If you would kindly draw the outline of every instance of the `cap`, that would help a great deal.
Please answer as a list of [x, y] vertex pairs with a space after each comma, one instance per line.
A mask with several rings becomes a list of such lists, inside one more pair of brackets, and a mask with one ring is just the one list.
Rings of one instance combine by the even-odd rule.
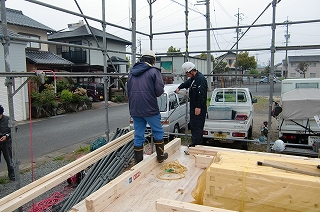
[[182, 66], [183, 71], [187, 73], [188, 72], [189, 72], [194, 69], [195, 69], [195, 64], [194, 64], [191, 62], [185, 62]]
[[155, 58], [156, 56], [154, 52], [150, 50], [147, 50], [142, 53], [142, 57], [145, 56], [151, 56]]

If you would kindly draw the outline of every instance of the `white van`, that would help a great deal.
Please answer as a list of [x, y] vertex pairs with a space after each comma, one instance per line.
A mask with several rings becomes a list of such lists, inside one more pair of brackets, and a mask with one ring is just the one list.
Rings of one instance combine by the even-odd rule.
[[[180, 129], [185, 127], [189, 122], [189, 111], [187, 113], [186, 107], [188, 102], [188, 109], [189, 109], [188, 94], [186, 89], [181, 89], [178, 95], [174, 92], [180, 84], [166, 84], [164, 88], [164, 93], [159, 97], [157, 99], [160, 112], [162, 125], [165, 133], [164, 138], [172, 138], [176, 136], [169, 133], [179, 133]], [[133, 130], [133, 122], [130, 118], [130, 130]], [[147, 125], [146, 133], [151, 132], [151, 128]]]

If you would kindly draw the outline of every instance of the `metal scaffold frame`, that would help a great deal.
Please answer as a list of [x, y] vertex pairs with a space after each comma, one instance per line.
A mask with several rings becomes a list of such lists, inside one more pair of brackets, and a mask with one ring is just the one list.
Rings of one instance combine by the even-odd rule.
[[[37, 72], [13, 72], [10, 68], [10, 60], [9, 45], [11, 40], [16, 41], [38, 42], [39, 43], [60, 45], [62, 46], [77, 47], [85, 49], [99, 50], [103, 55], [104, 64], [103, 67], [104, 73], [54, 73], [58, 76], [82, 76], [86, 77], [95, 76], [100, 76], [104, 78], [106, 118], [106, 140], [109, 141], [108, 106], [108, 96], [107, 94], [110, 83], [109, 77], [114, 76], [124, 76], [128, 73], [123, 74], [119, 73], [107, 73], [107, 58], [111, 52], [127, 54], [132, 55], [131, 60], [131, 65], [135, 64], [137, 55], [136, 34], [140, 34], [149, 37], [150, 41], [150, 49], [152, 49], [154, 36], [159, 36], [167, 34], [171, 34], [184, 33], [186, 41], [186, 51], [183, 53], [187, 61], [190, 54], [203, 53], [207, 53], [207, 69], [206, 76], [221, 76], [212, 73], [210, 53], [219, 52], [229, 52], [236, 44], [231, 49], [221, 50], [210, 50], [210, 31], [246, 28], [248, 30], [254, 27], [263, 27], [270, 26], [272, 31], [271, 43], [269, 48], [261, 48], [237, 49], [237, 51], [270, 51], [271, 55], [271, 67], [270, 78], [274, 73], [274, 55], [276, 51], [298, 50], [315, 49], [320, 49], [320, 45], [287, 46], [275, 46], [275, 31], [277, 26], [286, 25], [287, 23], [275, 23], [276, 7], [280, 0], [272, 0], [256, 20], [271, 6], [273, 6], [272, 23], [268, 24], [257, 24], [256, 26], [254, 21], [251, 25], [210, 28], [209, 20], [210, 14], [209, 8], [210, 0], [203, 1], [206, 5], [206, 15], [207, 27], [204, 29], [188, 29], [188, 0], [185, 0], [185, 19], [186, 29], [181, 31], [161, 32], [152, 32], [152, 5], [157, 0], [147, 0], [150, 8], [150, 30], [149, 34], [137, 31], [136, 28], [136, 0], [132, 0], [132, 15], [131, 19], [132, 25], [131, 29], [106, 22], [105, 17], [105, 0], [102, 0], [102, 20], [83, 14], [79, 6], [80, 13], [68, 10], [35, 0], [24, 0], [28, 2], [46, 7], [69, 14], [101, 23], [103, 32], [103, 45], [98, 48], [88, 46], [63, 43], [50, 41], [46, 41], [17, 37], [12, 37], [8, 35], [6, 13], [5, 0], [1, 0], [1, 12], [2, 34], [0, 37], [4, 50], [5, 72], [0, 72], [0, 77], [5, 77], [5, 84], [7, 88], [10, 122], [10, 128], [12, 129], [13, 155], [16, 177], [16, 188], [20, 189], [20, 182], [18, 161], [16, 157], [16, 142], [15, 129], [16, 125], [13, 102], [13, 98], [17, 91], [23, 87], [31, 77], [37, 76]], [[131, 52], [120, 52], [107, 49], [106, 32], [106, 25], [118, 28], [132, 32], [132, 41]], [[207, 31], [207, 48], [203, 51], [189, 51], [188, 37], [191, 32]], [[14, 90], [14, 77], [27, 77], [27, 80], [18, 89]], [[295, 24], [318, 23], [320, 19], [310, 20], [290, 22], [291, 25]], [[273, 96], [272, 89], [270, 89], [269, 102], [269, 113], [271, 115]], [[271, 116], [269, 115], [268, 119], [268, 126], [270, 132], [271, 130]], [[267, 152], [270, 148], [270, 135], [268, 135]], [[270, 88], [273, 88], [273, 79], [270, 82]], [[53, 76], [53, 73], [46, 73], [47, 76]], [[245, 33], [235, 42], [238, 43]], [[156, 55], [165, 55], [168, 53], [159, 53]]]

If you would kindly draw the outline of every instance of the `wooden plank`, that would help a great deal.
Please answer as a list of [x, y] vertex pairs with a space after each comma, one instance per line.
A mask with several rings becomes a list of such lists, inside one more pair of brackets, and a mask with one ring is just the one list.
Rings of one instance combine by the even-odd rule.
[[[156, 153], [154, 153], [135, 166], [130, 170], [122, 174], [118, 177], [94, 193], [89, 196], [85, 199], [87, 210], [91, 212], [97, 211], [101, 211], [114, 201], [114, 200], [127, 191], [133, 186], [137, 184], [140, 180], [150, 172], [151, 172], [154, 167], [159, 166], [159, 163], [157, 162]], [[169, 160], [171, 155], [179, 149], [181, 145], [181, 138], [177, 138], [165, 145], [165, 150], [169, 155]]]
[[191, 156], [194, 155], [198, 154], [207, 155], [216, 156], [218, 153], [218, 151], [206, 147], [201, 145], [198, 145], [194, 147], [189, 147], [188, 151]]
[[43, 177], [20, 189], [7, 196], [0, 199], [0, 211], [13, 211], [23, 205], [29, 202], [33, 199], [57, 185], [84, 169], [91, 165], [102, 158], [116, 150], [125, 144], [133, 140], [134, 131], [131, 131], [122, 136], [94, 151], [81, 157], [75, 161]]
[[[277, 208], [277, 204], [272, 205], [256, 204], [250, 203], [252, 204], [245, 204], [242, 200], [228, 199], [230, 198], [221, 197], [217, 197], [208, 195], [204, 195], [204, 205], [215, 207], [223, 208], [231, 210], [248, 212], [246, 211], [259, 212], [297, 212], [299, 211], [294, 208], [286, 209], [278, 207]], [[318, 212], [316, 211], [309, 211], [308, 209], [308, 212]]]
[[213, 161], [214, 161], [215, 156], [208, 155], [196, 154], [192, 156], [196, 157], [195, 158], [195, 166], [199, 168], [205, 169], [210, 166]]
[[234, 212], [236, 211], [224, 209], [211, 207], [207, 206], [200, 205], [189, 203], [173, 200], [169, 199], [161, 198], [156, 201], [156, 208], [157, 212], [167, 212], [171, 211], [178, 212]]

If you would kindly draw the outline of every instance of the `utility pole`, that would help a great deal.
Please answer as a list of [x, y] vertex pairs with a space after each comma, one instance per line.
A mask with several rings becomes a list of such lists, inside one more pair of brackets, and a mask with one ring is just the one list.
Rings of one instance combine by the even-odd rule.
[[[291, 21], [288, 20], [288, 16], [287, 19], [284, 23], [286, 23], [286, 32], [284, 36], [286, 40], [285, 43], [286, 41], [286, 47], [287, 48], [290, 36], [288, 29], [289, 24], [287, 24]], [[285, 76], [283, 77], [287, 78], [288, 76], [288, 60], [287, 49], [286, 49], [285, 54]]]
[[[239, 28], [237, 28], [236, 31], [237, 35], [236, 40], [237, 38], [236, 45], [236, 68], [235, 66], [236, 70], [236, 76], [238, 76], [238, 54], [239, 44], [238, 46], [239, 38], [239, 33], [241, 33], [241, 29]], [[242, 21], [242, 18], [243, 14], [241, 13], [239, 13], [239, 9], [238, 7], [238, 12], [235, 16], [237, 17], [237, 27], [239, 27], [240, 21], [241, 19]]]
[[188, 22], [188, 12], [189, 14], [188, 7], [188, 0], [185, 0], [185, 26], [186, 30], [185, 30], [186, 46], [186, 50], [185, 57], [187, 62], [189, 59], [189, 47], [188, 49], [189, 43], [189, 37]]
[[141, 55], [141, 46], [142, 46], [141, 42], [141, 38], [139, 38], [137, 42], [138, 42], [139, 52]]
[[157, 0], [147, 0], [147, 1], [149, 5], [149, 12], [150, 28], [150, 38], [149, 36], [150, 40], [150, 50], [154, 49], [153, 48], [152, 42], [153, 38], [152, 31], [152, 17], [153, 19], [152, 12], [152, 4]]

